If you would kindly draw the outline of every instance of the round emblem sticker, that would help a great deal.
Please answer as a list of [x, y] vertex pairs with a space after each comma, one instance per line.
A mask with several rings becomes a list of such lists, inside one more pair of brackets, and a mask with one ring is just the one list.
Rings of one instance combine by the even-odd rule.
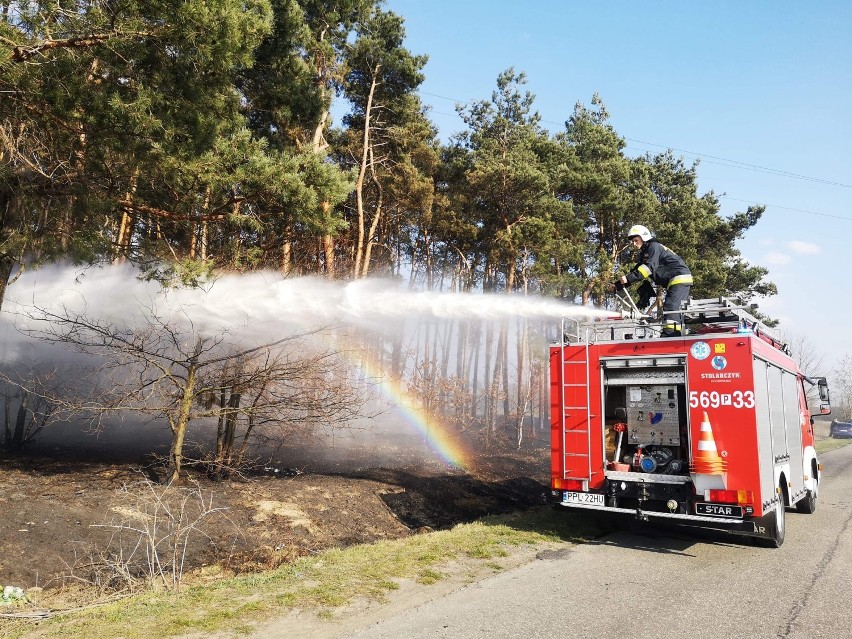
[[726, 358], [720, 355], [714, 357], [711, 361], [712, 367], [717, 370], [722, 370], [726, 367], [727, 363]]
[[691, 346], [690, 351], [692, 357], [698, 360], [703, 360], [707, 358], [710, 354], [710, 347], [707, 343], [702, 341], [698, 341]]

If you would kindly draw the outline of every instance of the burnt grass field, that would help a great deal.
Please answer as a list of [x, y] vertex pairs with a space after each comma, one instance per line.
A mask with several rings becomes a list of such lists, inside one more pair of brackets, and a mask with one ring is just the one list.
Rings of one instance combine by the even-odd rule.
[[[150, 455], [91, 447], [39, 446], [15, 455], [0, 454], [0, 540], [0, 585], [53, 588], [70, 585], [117, 590], [126, 589], [134, 579], [143, 581], [152, 555], [164, 565], [182, 562], [181, 573], [185, 578], [202, 567], [220, 563], [228, 572], [262, 571], [307, 553], [445, 528], [485, 516], [544, 503], [549, 483], [549, 443], [529, 439], [519, 451], [508, 441], [492, 441], [487, 453], [480, 442], [470, 441], [474, 453], [466, 469], [444, 463], [415, 436], [359, 437], [307, 441], [239, 475], [220, 481], [191, 466], [181, 485], [165, 485]], [[176, 554], [170, 540], [189, 540]]]

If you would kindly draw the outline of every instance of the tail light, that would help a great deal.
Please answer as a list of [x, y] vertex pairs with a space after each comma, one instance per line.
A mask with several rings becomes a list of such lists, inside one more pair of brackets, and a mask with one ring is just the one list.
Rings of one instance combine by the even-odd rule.
[[752, 491], [744, 490], [721, 490], [709, 489], [705, 491], [705, 500], [710, 502], [725, 503], [743, 505], [754, 505], [754, 500]]
[[554, 478], [552, 480], [552, 485], [553, 489], [575, 491], [584, 491], [583, 481], [581, 480]]

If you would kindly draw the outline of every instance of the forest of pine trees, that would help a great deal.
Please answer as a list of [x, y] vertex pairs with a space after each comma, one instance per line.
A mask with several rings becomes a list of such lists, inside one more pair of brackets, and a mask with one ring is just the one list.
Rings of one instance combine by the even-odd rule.
[[[384, 9], [381, 0], [131, 0], [112, 2], [0, 0], [0, 301], [19, 273], [53, 262], [133, 264], [143, 276], [169, 286], [191, 286], [222, 273], [277, 272], [283, 279], [311, 275], [340, 281], [380, 276], [400, 280], [415, 290], [549, 296], [583, 304], [606, 305], [610, 283], [633, 262], [624, 233], [633, 223], [644, 223], [689, 263], [696, 280], [693, 296], [737, 295], [745, 301], [776, 292], [764, 269], [745, 262], [734, 243], [761, 218], [761, 207], [722, 218], [716, 194], [697, 192], [696, 169], [671, 153], [627, 157], [624, 138], [612, 127], [602, 96], [580, 96], [558, 132], [543, 129], [524, 72], [509, 68], [498, 76], [493, 93], [456, 107], [465, 127], [442, 140], [418, 94], [428, 53], [406, 49], [404, 18]], [[492, 434], [499, 420], [521, 441], [524, 416], [540, 426], [547, 412], [544, 328], [521, 321], [499, 324], [464, 321], [413, 326], [406, 342], [375, 337], [368, 346], [388, 374], [404, 377], [417, 400], [462, 430], [477, 426]], [[345, 117], [333, 123], [332, 106]]]

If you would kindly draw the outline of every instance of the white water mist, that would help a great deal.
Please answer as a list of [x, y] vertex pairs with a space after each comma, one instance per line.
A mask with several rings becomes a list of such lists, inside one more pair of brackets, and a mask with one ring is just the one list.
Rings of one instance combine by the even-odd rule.
[[604, 317], [612, 313], [542, 297], [498, 294], [421, 292], [409, 290], [396, 281], [371, 279], [343, 282], [307, 277], [285, 279], [273, 272], [225, 275], [208, 284], [205, 290], [194, 288], [163, 290], [158, 283], [141, 281], [131, 266], [111, 266], [81, 270], [65, 266], [51, 266], [23, 274], [8, 290], [3, 308], [5, 320], [25, 321], [26, 309], [34, 307], [56, 311], [66, 309], [105, 321], [132, 326], [143, 318], [140, 309], [151, 310], [170, 321], [191, 323], [197, 330], [214, 333], [227, 332], [267, 337], [322, 327], [348, 325], [380, 332], [406, 319], [428, 318], [451, 320], [464, 319], [497, 320], [512, 318], [544, 319]]

